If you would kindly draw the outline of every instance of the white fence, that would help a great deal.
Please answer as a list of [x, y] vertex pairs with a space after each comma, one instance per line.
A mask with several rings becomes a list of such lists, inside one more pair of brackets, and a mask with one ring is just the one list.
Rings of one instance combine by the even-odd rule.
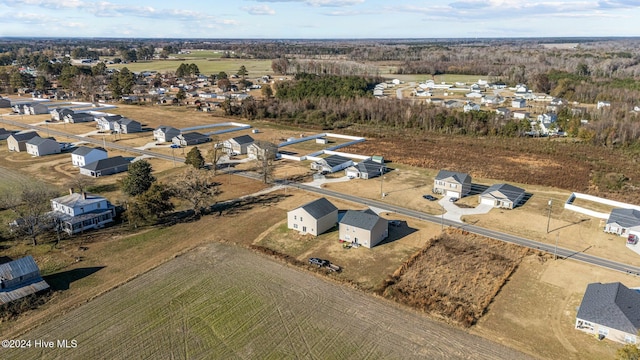
[[618, 208], [633, 209], [640, 210], [640, 206], [635, 205], [612, 200], [602, 198], [591, 195], [573, 192], [569, 197], [565, 203], [564, 208], [569, 210], [590, 216], [602, 219], [608, 219], [610, 214], [606, 213], [599, 212], [574, 205], [573, 204], [574, 199], [580, 199], [594, 202], [607, 205]]

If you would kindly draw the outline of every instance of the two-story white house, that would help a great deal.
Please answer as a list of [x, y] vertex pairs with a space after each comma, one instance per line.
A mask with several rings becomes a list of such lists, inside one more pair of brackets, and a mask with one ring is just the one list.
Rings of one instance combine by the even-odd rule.
[[106, 198], [92, 194], [82, 193], [74, 193], [71, 188], [69, 194], [58, 198], [51, 199], [51, 204], [52, 210], [49, 214], [56, 218], [60, 225], [62, 230], [71, 235], [80, 232], [92, 229], [101, 228], [106, 224], [112, 222], [116, 215], [115, 208]]
[[106, 159], [108, 155], [107, 151], [101, 147], [95, 148], [88, 147], [84, 146], [79, 146], [76, 150], [72, 152], [71, 156], [73, 165], [79, 167], [83, 167], [88, 164], [92, 163], [99, 160]]

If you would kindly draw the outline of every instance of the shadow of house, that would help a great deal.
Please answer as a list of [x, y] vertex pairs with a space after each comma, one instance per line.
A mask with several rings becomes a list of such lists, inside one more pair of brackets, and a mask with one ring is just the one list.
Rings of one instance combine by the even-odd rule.
[[394, 242], [412, 234], [418, 231], [418, 230], [409, 226], [406, 221], [399, 221], [399, 226], [389, 226], [388, 237], [381, 241], [377, 246], [380, 246]]
[[44, 277], [45, 281], [50, 284], [51, 290], [69, 290], [70, 284], [74, 282], [89, 276], [95, 273], [104, 268], [104, 266], [99, 266], [97, 267], [78, 268], [50, 275]]

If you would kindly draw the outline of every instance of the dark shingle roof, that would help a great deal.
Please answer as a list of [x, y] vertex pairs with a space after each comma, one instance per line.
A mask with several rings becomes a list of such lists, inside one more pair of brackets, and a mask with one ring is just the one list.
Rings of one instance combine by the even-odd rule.
[[209, 138], [208, 136], [198, 132], [188, 132], [190, 133], [185, 133], [181, 134], [183, 138], [184, 139], [188, 141], [189, 140], [196, 140], [204, 138]]
[[254, 140], [251, 136], [247, 135], [244, 135], [236, 137], [230, 139], [241, 145], [245, 144], [249, 144], [253, 142], [254, 142]]
[[17, 141], [26, 141], [38, 136], [39, 136], [37, 132], [33, 131], [28, 131], [30, 132], [26, 132], [13, 134], [9, 137], [13, 136], [12, 137]]
[[640, 293], [630, 289], [618, 282], [605, 284], [593, 283], [588, 285], [578, 311], [577, 318], [635, 335], [640, 329]]
[[333, 168], [334, 167], [343, 164], [347, 162], [352, 161], [351, 159], [338, 155], [332, 155], [323, 159], [327, 164], [329, 166]]
[[307, 212], [313, 217], [317, 219], [321, 218], [334, 211], [337, 211], [337, 207], [330, 202], [325, 198], [320, 198], [299, 207], [303, 209]]
[[72, 154], [82, 156], [84, 156], [88, 154], [92, 151], [94, 150], [98, 150], [102, 151], [106, 153], [107, 152], [104, 148], [100, 147], [94, 148], [85, 146], [81, 146], [72, 152]]
[[606, 224], [616, 223], [625, 228], [635, 227], [640, 225], [640, 211], [633, 209], [622, 209], [618, 208], [612, 210]]
[[380, 219], [380, 217], [370, 210], [356, 211], [358, 210], [348, 210], [344, 215], [340, 221], [341, 224], [343, 224], [367, 230], [372, 230]]
[[468, 174], [464, 173], [456, 172], [445, 170], [440, 170], [438, 174], [436, 175], [435, 180], [442, 180], [447, 178], [452, 177], [456, 180], [461, 183], [469, 183], [471, 182], [471, 178]]
[[27, 144], [38, 146], [42, 144], [47, 142], [54, 141], [55, 143], [55, 140], [51, 138], [42, 138], [38, 136], [32, 138], [27, 141]]
[[128, 164], [131, 162], [121, 156], [116, 156], [110, 158], [98, 160], [84, 166], [83, 169], [94, 171], [98, 171], [113, 168], [124, 164]]
[[382, 164], [371, 160], [360, 161], [356, 166], [357, 168], [360, 173], [366, 173], [368, 174], [368, 178], [373, 178], [371, 177], [379, 176], [382, 172], [382, 168], [385, 166]]
[[491, 196], [491, 193], [497, 191], [505, 197], [512, 202], [515, 202], [525, 191], [524, 189], [508, 184], [494, 184], [485, 190], [480, 196]]

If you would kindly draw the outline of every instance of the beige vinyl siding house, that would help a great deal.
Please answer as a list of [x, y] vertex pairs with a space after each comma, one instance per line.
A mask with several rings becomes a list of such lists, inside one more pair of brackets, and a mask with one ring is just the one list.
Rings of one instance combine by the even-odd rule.
[[601, 339], [607, 339], [621, 343], [629, 343], [636, 344], [638, 340], [638, 333], [640, 329], [640, 293], [618, 282], [605, 284], [599, 283], [592, 283], [588, 285], [576, 316], [575, 329], [591, 334], [596, 335]]
[[42, 156], [59, 153], [61, 152], [61, 147], [59, 143], [51, 138], [46, 138], [34, 137], [26, 142], [26, 152], [33, 156]]
[[465, 173], [456, 172], [444, 170], [440, 170], [434, 180], [434, 185], [433, 189], [434, 193], [445, 195], [443, 196], [462, 198], [470, 192], [471, 188], [471, 176]]
[[325, 198], [320, 198], [288, 212], [288, 228], [298, 231], [302, 234], [309, 234], [317, 236], [336, 226], [338, 215], [338, 209], [330, 202]]
[[488, 188], [483, 193], [479, 195], [479, 202], [482, 204], [487, 204], [497, 208], [513, 209], [515, 207], [521, 202], [525, 195], [525, 190], [521, 188], [508, 184], [494, 184]]
[[17, 152], [26, 151], [26, 143], [31, 139], [40, 136], [34, 131], [30, 131], [28, 132], [23, 132], [10, 135], [7, 139], [8, 150]]
[[348, 210], [339, 222], [339, 239], [348, 242], [370, 248], [375, 246], [388, 237], [388, 220], [380, 217], [371, 210], [365, 210], [361, 211], [353, 210]]

